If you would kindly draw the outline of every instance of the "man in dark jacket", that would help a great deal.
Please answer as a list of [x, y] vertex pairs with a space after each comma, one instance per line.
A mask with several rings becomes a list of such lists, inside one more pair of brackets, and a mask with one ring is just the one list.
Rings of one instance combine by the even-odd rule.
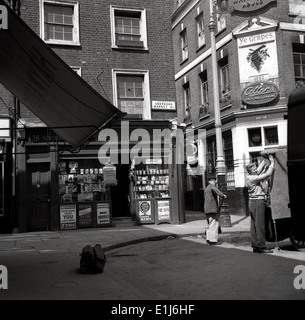
[[226, 195], [221, 192], [216, 186], [216, 179], [212, 177], [209, 181], [209, 185], [205, 188], [204, 195], [204, 212], [207, 218], [208, 223], [207, 234], [206, 239], [208, 244], [213, 245], [218, 244], [218, 230], [219, 226], [218, 217], [219, 213], [218, 204], [218, 196], [225, 199]]

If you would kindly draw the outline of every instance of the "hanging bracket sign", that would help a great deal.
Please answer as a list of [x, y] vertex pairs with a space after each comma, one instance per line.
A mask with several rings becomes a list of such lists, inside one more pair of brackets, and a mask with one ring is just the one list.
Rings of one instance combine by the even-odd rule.
[[269, 103], [275, 100], [279, 95], [279, 91], [278, 87], [274, 84], [270, 82], [260, 82], [258, 83], [254, 83], [250, 85], [249, 85], [243, 90], [242, 95], [242, 100], [245, 104], [250, 105], [260, 105]]
[[270, 3], [275, 2], [277, 2], [277, 0], [229, 0], [229, 7], [231, 10], [232, 11], [237, 10], [235, 11], [249, 12], [253, 11], [258, 10], [266, 6]]

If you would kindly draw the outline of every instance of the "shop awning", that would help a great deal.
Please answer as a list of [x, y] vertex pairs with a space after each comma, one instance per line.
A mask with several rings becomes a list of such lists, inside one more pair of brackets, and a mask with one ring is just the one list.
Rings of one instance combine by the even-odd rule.
[[23, 20], [8, 7], [3, 0], [0, 0], [0, 5], [5, 5], [8, 9], [8, 29], [0, 29], [0, 82], [50, 128], [54, 128], [54, 131], [73, 147], [79, 147], [87, 143], [88, 139], [104, 126], [117, 115], [122, 112], [104, 98], [79, 76], [37, 35], [25, 24]]

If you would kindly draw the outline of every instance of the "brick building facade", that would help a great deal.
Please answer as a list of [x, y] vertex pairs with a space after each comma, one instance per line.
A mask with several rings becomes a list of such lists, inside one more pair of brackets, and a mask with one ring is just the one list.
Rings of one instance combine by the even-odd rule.
[[[245, 186], [245, 165], [251, 161], [259, 160], [260, 152], [269, 148], [287, 145], [287, 122], [285, 118], [289, 96], [296, 87], [304, 84], [303, 61], [305, 51], [304, 38], [304, 27], [305, 1], [237, 1], [217, 1], [217, 6], [213, 8], [213, 16], [216, 23], [215, 37], [219, 86], [219, 98], [228, 193], [229, 212], [243, 215], [247, 214], [247, 192]], [[172, 20], [178, 117], [179, 122], [185, 122], [188, 129], [195, 131], [195, 142], [198, 148], [198, 165], [201, 169], [200, 174], [194, 174], [190, 168], [186, 171], [184, 187], [186, 196], [186, 208], [193, 210], [201, 210], [204, 189], [209, 175], [215, 175], [216, 155], [215, 120], [213, 96], [213, 78], [216, 72], [212, 69], [211, 54], [211, 35], [209, 27], [211, 12], [211, 1], [187, 0], [176, 2]], [[206, 137], [198, 136], [197, 130], [206, 130]]]
[[[112, 1], [86, 0], [71, 1], [61, 0], [20, 0], [19, 14], [22, 19], [54, 52], [95, 90], [117, 108], [126, 113], [125, 119], [130, 120], [130, 126], [134, 128], [160, 129], [171, 128], [171, 120], [176, 118], [176, 100], [174, 75], [173, 50], [170, 17], [173, 11], [173, 1], [119, 0]], [[97, 170], [97, 154], [100, 143], [95, 140], [77, 154], [72, 154], [63, 149], [64, 142], [55, 134], [32, 112], [30, 107], [15, 99], [12, 93], [1, 85], [0, 90], [0, 115], [12, 119], [12, 127], [18, 123], [20, 130], [12, 130], [16, 136], [6, 143], [14, 156], [14, 141], [16, 141], [16, 175], [13, 179], [13, 194], [5, 195], [7, 202], [14, 203], [7, 206], [0, 216], [2, 229], [9, 230], [16, 228], [21, 231], [44, 229], [58, 229], [61, 225], [60, 207], [62, 195], [67, 193], [67, 181], [61, 185], [60, 164], [64, 163], [69, 172], [69, 164], [77, 161], [80, 170]], [[145, 192], [133, 185], [128, 197], [128, 173], [129, 167], [117, 167], [117, 179], [125, 180], [121, 190], [112, 190], [112, 195], [104, 195], [105, 201], [117, 196], [112, 202], [112, 217], [133, 219], [136, 209], [132, 207], [130, 196], [134, 195], [136, 189], [144, 199]], [[172, 212], [178, 212], [179, 217], [172, 217], [172, 221], [179, 222], [183, 215], [179, 208], [179, 200], [172, 203]], [[34, 199], [39, 199], [38, 190], [43, 191], [41, 178], [47, 185], [45, 190], [47, 201], [39, 203]], [[168, 169], [164, 169], [164, 181], [159, 181], [164, 190]], [[173, 196], [178, 193], [171, 183], [170, 188]], [[89, 210], [96, 211], [99, 206], [95, 203]], [[85, 184], [79, 183], [78, 188], [83, 188]], [[154, 199], [149, 204], [155, 207]], [[78, 202], [74, 197], [70, 203]], [[89, 208], [84, 205], [83, 213]], [[170, 179], [176, 179], [174, 172]], [[7, 171], [15, 171], [14, 166]], [[124, 199], [119, 198], [125, 192]], [[77, 211], [81, 207], [77, 203]], [[113, 123], [113, 128], [119, 126]]]

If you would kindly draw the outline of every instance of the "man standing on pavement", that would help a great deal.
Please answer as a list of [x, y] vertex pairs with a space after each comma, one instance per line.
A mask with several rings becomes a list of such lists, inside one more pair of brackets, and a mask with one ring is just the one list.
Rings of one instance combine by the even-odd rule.
[[204, 193], [204, 212], [207, 218], [208, 226], [206, 236], [206, 240], [209, 245], [215, 245], [219, 244], [218, 241], [218, 232], [219, 224], [218, 219], [219, 215], [218, 196], [225, 199], [226, 195], [221, 192], [216, 186], [216, 178], [209, 178], [209, 185], [205, 188]]
[[263, 182], [271, 177], [273, 173], [274, 169], [274, 159], [272, 155], [269, 155], [270, 165], [267, 171], [260, 174], [262, 163], [258, 168], [256, 163], [249, 163], [246, 167], [248, 174], [246, 178], [246, 184], [248, 189], [249, 201], [249, 208], [251, 220], [251, 225], [250, 229], [251, 237], [251, 244], [254, 252], [259, 253], [271, 253], [274, 251], [266, 249], [265, 228], [265, 214], [266, 210], [265, 195], [266, 195], [263, 188]]

